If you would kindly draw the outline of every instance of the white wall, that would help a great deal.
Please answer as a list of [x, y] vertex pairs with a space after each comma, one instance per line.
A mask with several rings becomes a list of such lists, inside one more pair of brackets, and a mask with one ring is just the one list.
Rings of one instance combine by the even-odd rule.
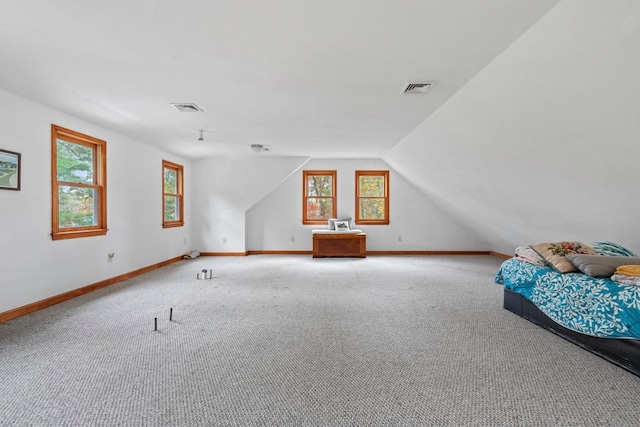
[[367, 234], [367, 250], [401, 251], [416, 250], [488, 250], [487, 242], [479, 238], [477, 233], [471, 230], [465, 225], [453, 220], [438, 207], [434, 205], [412, 185], [380, 159], [312, 159], [288, 177], [282, 184], [266, 195], [248, 210], [246, 217], [247, 243], [247, 250], [312, 250], [311, 230], [322, 226], [302, 225], [302, 170], [337, 170], [337, 201], [338, 217], [355, 217], [355, 170], [390, 170], [389, 184], [390, 190], [390, 224], [382, 226], [364, 225], [360, 226]]
[[193, 200], [194, 218], [194, 245], [200, 252], [245, 252], [246, 246], [245, 213], [254, 203], [279, 185], [307, 161], [307, 157], [275, 157], [265, 153], [258, 155], [250, 155], [246, 157], [210, 158], [193, 162], [193, 179], [196, 184]]
[[[192, 212], [191, 204], [192, 194], [190, 162], [142, 143], [1, 90], [0, 91], [0, 128], [3, 132], [0, 148], [22, 153], [21, 191], [0, 190], [0, 313], [181, 255], [189, 249]], [[51, 241], [51, 127], [52, 123], [107, 141], [107, 177], [108, 235], [85, 238]], [[185, 165], [186, 225], [180, 228], [162, 229], [162, 158]], [[115, 251], [114, 262], [107, 263], [107, 255]]]
[[637, 196], [637, 184], [640, 180], [640, 54], [640, 3], [630, 0], [616, 2], [565, 0], [552, 10], [383, 158], [414, 183], [428, 197], [452, 215], [484, 234], [492, 250], [510, 254], [516, 246], [550, 240], [574, 239], [579, 241], [614, 240], [640, 253], [640, 238], [637, 229], [640, 200]]

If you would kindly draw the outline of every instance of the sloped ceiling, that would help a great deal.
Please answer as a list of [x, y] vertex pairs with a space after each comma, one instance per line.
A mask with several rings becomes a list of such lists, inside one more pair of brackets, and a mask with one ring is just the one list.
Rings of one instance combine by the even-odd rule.
[[[297, 0], [246, 1], [176, 0], [99, 1], [70, 0], [0, 1], [0, 87], [9, 91], [194, 160], [215, 155], [252, 155], [249, 144], [263, 144], [269, 148], [267, 155], [357, 158], [380, 157], [390, 150], [553, 7], [559, 0], [379, 0], [319, 1]], [[433, 81], [433, 89], [425, 96], [399, 94], [404, 84], [412, 81]], [[174, 102], [195, 102], [204, 113], [180, 113], [168, 104]], [[205, 141], [197, 141], [200, 129]]]
[[483, 233], [494, 250], [510, 254], [516, 246], [545, 241], [572, 240], [587, 241], [614, 240], [640, 253], [638, 222], [640, 207], [637, 186], [640, 181], [640, 54], [640, 3], [630, 0], [612, 2], [565, 0], [516, 41], [383, 158], [450, 213]]

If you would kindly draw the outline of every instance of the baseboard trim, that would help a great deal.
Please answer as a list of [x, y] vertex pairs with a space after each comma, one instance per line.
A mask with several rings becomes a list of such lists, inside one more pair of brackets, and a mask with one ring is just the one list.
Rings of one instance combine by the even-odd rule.
[[180, 256], [120, 275], [76, 289], [57, 295], [1, 313], [0, 314], [0, 323], [35, 312], [42, 309], [74, 298], [91, 292], [111, 285], [137, 276], [173, 263], [182, 260], [184, 256]]
[[200, 252], [200, 256], [246, 256], [248, 255], [248, 251], [243, 251], [245, 252]]
[[495, 257], [497, 257], [503, 259], [509, 259], [513, 257], [512, 255], [509, 255], [497, 252], [492, 251], [491, 250], [489, 254]]
[[312, 251], [308, 250], [252, 250], [247, 251], [247, 255], [312, 255]]

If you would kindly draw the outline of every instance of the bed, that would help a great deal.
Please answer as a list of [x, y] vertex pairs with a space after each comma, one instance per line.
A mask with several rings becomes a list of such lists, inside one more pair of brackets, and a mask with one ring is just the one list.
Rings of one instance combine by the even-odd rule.
[[543, 243], [517, 249], [514, 257], [503, 262], [495, 278], [496, 283], [504, 285], [504, 308], [639, 376], [640, 372], [640, 285], [640, 278], [633, 279], [618, 273], [626, 268], [639, 267], [640, 259], [627, 249], [609, 242], [596, 242], [592, 244], [579, 244], [584, 252], [574, 253], [570, 250], [554, 254], [539, 252], [532, 249], [556, 244]]

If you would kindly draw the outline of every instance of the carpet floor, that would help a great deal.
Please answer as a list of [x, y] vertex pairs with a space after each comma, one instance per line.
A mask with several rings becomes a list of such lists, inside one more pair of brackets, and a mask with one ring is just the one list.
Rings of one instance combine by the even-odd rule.
[[[501, 286], [492, 282], [501, 260], [488, 256], [371, 256], [365, 259], [313, 259], [309, 256], [256, 255], [245, 257], [204, 257], [177, 263], [11, 321], [0, 324], [0, 426], [631, 426], [640, 424], [640, 379], [503, 309]], [[203, 269], [214, 271], [211, 280], [196, 280], [196, 274]]]

